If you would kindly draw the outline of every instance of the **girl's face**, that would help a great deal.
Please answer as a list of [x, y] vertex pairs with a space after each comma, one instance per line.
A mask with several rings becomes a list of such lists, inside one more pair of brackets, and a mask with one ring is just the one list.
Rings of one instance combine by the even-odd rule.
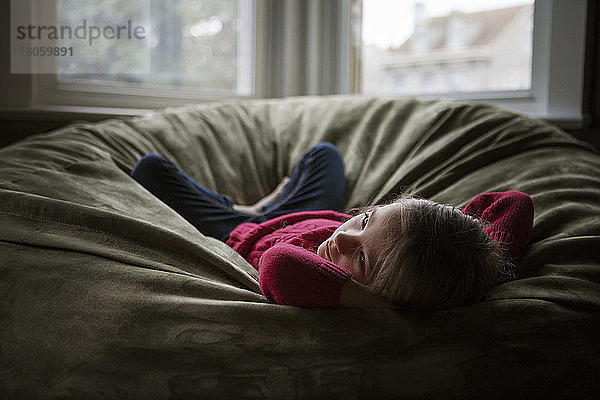
[[389, 205], [379, 206], [372, 210], [353, 217], [336, 229], [332, 236], [322, 243], [317, 250], [317, 255], [351, 272], [353, 279], [363, 284], [368, 283], [379, 256], [381, 248], [385, 238], [383, 223], [387, 220], [389, 213], [400, 212], [401, 208], [399, 204], [395, 203]]

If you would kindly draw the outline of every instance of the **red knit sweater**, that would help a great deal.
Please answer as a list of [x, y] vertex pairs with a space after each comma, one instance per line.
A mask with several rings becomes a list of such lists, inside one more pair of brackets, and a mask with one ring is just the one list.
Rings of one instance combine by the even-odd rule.
[[[263, 293], [269, 300], [282, 304], [310, 307], [339, 307], [341, 290], [344, 285], [351, 276], [350, 272], [316, 255], [316, 250], [321, 243], [331, 236], [336, 229], [351, 216], [332, 211], [311, 211], [293, 213], [276, 218], [260, 224], [250, 223], [241, 224], [231, 232], [227, 244], [247, 259], [259, 271], [259, 284]], [[511, 191], [477, 195], [461, 212], [480, 219], [487, 224], [486, 233], [503, 244], [508, 250], [511, 257], [517, 257], [527, 245], [533, 222], [533, 201], [524, 193]]]

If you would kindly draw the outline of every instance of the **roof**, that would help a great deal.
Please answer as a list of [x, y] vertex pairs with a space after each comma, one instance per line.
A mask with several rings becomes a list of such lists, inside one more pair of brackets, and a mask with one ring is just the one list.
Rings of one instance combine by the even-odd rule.
[[[521, 12], [527, 9], [532, 9], [532, 5], [521, 6], [491, 10], [473, 13], [466, 13], [454, 11], [449, 15], [429, 19], [427, 28], [429, 36], [429, 50], [437, 50], [449, 47], [446, 42], [448, 26], [452, 18], [458, 18], [466, 23], [464, 24], [469, 27], [466, 34], [464, 47], [483, 46], [492, 42], [509, 23], [513, 19]], [[411, 42], [414, 40], [412, 35], [401, 46], [389, 49], [393, 52], [407, 52], [411, 51]]]

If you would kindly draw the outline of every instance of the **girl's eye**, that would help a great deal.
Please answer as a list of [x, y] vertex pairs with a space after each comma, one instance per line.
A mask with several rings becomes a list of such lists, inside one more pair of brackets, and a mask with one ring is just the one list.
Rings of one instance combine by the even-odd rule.
[[359, 257], [359, 264], [362, 272], [363, 271], [364, 273], [365, 265], [365, 256], [363, 252], [361, 250]]
[[369, 215], [366, 213], [365, 212], [364, 217], [362, 221], [362, 229], [366, 229], [365, 228], [367, 224], [369, 219]]

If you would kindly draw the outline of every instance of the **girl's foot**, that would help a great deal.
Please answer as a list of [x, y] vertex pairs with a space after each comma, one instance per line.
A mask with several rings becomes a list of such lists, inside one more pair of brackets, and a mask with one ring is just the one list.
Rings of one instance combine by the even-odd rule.
[[233, 205], [233, 209], [239, 212], [254, 215], [262, 215], [262, 209], [276, 201], [282, 193], [285, 186], [288, 182], [290, 178], [286, 176], [282, 180], [273, 191], [257, 202], [255, 204], [247, 206], [235, 204]]

